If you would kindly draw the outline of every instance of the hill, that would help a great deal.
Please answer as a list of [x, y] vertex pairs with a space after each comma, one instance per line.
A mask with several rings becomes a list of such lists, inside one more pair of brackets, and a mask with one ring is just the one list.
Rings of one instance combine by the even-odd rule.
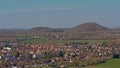
[[99, 31], [105, 31], [110, 29], [99, 24], [92, 22], [86, 22], [88, 23], [81, 24], [69, 29], [70, 32], [86, 32]]

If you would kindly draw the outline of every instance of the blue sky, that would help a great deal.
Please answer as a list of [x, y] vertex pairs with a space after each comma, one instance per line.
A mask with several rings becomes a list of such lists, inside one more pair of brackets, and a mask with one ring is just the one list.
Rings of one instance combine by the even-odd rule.
[[120, 27], [120, 22], [119, 24], [120, 18], [120, 0], [0, 0], [0, 28], [29, 28], [37, 26], [45, 26], [59, 28], [66, 28], [75, 26], [79, 24], [81, 24], [87, 22], [94, 22], [99, 23], [105, 26], [110, 27]]

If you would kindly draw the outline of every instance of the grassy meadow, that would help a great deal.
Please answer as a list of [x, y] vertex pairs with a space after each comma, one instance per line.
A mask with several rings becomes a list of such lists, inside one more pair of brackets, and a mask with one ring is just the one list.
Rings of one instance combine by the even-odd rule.
[[120, 68], [120, 59], [113, 59], [109, 60], [104, 63], [93, 66], [85, 67], [83, 68]]

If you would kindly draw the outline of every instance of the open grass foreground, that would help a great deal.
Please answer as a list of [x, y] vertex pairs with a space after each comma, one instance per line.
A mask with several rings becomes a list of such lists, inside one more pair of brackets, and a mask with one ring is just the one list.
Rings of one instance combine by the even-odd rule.
[[96, 66], [84, 67], [87, 68], [120, 68], [120, 59], [112, 59], [110, 60], [109, 60], [102, 64], [94, 65]]

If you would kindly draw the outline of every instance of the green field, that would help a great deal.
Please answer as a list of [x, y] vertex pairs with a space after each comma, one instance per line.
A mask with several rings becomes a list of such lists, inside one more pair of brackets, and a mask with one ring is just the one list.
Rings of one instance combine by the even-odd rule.
[[112, 59], [110, 60], [109, 60], [102, 64], [94, 65], [96, 66], [84, 67], [87, 68], [120, 68], [120, 59]]
[[101, 44], [108, 41], [109, 40], [60, 40], [62, 41], [54, 40], [47, 40], [43, 39], [31, 38], [24, 38], [20, 39], [17, 40], [21, 40], [18, 42], [31, 43], [36, 43], [47, 44], [51, 44], [60, 45], [64, 45], [66, 43], [79, 43], [83, 44], [88, 43], [94, 43]]

